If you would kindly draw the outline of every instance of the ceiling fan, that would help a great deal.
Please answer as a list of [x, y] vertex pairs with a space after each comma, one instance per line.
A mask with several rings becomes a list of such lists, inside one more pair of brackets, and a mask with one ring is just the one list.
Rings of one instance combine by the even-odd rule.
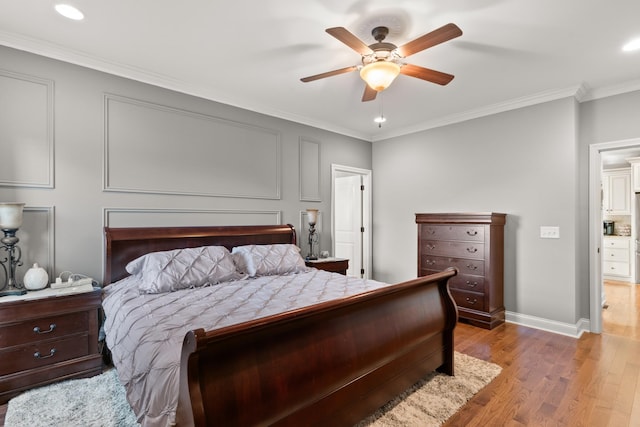
[[366, 83], [362, 101], [370, 101], [376, 98], [377, 93], [387, 88], [399, 73], [442, 85], [448, 84], [454, 77], [453, 75], [415, 65], [404, 63], [403, 59], [411, 55], [462, 35], [461, 29], [453, 23], [449, 23], [435, 30], [399, 47], [391, 43], [384, 41], [389, 32], [389, 28], [382, 26], [375, 27], [371, 33], [377, 43], [367, 45], [353, 34], [343, 27], [327, 28], [326, 32], [357, 52], [362, 56], [362, 65], [355, 65], [307, 77], [301, 79], [302, 82], [308, 82], [353, 71], [359, 70], [361, 77]]

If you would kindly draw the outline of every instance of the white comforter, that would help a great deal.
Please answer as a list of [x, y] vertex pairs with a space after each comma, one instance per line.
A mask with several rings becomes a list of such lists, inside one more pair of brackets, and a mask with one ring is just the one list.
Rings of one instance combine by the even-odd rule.
[[133, 275], [106, 287], [103, 305], [106, 317], [105, 326], [106, 340], [121, 382], [125, 385], [128, 400], [142, 425], [146, 427], [174, 425], [178, 398], [180, 353], [184, 336], [188, 331], [199, 328], [211, 330], [379, 288], [388, 285], [376, 281], [359, 279], [309, 268], [308, 272], [281, 276], [266, 276], [222, 283], [215, 285], [160, 294], [140, 294]]

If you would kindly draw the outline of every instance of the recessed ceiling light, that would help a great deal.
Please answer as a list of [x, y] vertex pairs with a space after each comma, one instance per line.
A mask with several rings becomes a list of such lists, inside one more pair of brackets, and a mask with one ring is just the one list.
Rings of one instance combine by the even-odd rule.
[[55, 9], [58, 13], [67, 18], [74, 20], [81, 20], [84, 18], [84, 14], [79, 10], [73, 6], [66, 4], [55, 4]]
[[638, 50], [640, 49], [640, 37], [636, 39], [632, 40], [623, 46], [623, 51], [627, 51], [626, 52]]

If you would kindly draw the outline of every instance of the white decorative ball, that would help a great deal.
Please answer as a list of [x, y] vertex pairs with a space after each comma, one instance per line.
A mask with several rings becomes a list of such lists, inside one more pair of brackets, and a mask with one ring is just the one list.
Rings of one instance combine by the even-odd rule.
[[48, 283], [48, 274], [45, 269], [41, 267], [36, 263], [34, 263], [33, 267], [28, 269], [23, 279], [24, 285], [27, 290], [38, 290], [42, 289], [46, 287]]

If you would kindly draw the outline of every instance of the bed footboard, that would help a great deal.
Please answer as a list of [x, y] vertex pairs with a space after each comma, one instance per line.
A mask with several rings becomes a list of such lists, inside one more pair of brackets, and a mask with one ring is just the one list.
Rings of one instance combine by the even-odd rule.
[[457, 321], [457, 310], [446, 283], [457, 272], [453, 269], [374, 291], [209, 332], [199, 329], [188, 333], [183, 344], [181, 364], [180, 392], [177, 417], [178, 425], [217, 426], [281, 425], [285, 426], [316, 425], [353, 425], [434, 369], [453, 375], [453, 330]]

